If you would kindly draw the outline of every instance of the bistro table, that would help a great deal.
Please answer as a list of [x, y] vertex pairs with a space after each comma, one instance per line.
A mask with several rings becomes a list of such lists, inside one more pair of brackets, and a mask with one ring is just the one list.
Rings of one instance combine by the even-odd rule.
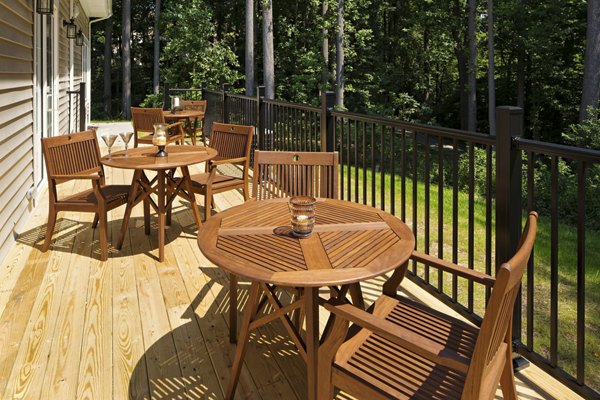
[[[188, 166], [209, 160], [217, 156], [217, 151], [208, 147], [177, 145], [168, 145], [164, 150], [169, 154], [165, 157], [155, 157], [158, 147], [139, 147], [117, 152], [101, 158], [102, 164], [116, 168], [133, 169], [134, 173], [119, 238], [115, 248], [121, 249], [131, 214], [132, 208], [143, 200], [145, 209], [144, 216], [146, 234], [150, 234], [150, 229], [148, 207], [152, 206], [158, 215], [158, 230], [159, 262], [164, 261], [164, 251], [166, 211], [177, 194], [190, 201], [198, 229], [202, 224], [200, 214], [196, 206], [195, 196], [192, 189]], [[151, 170], [156, 172], [156, 176], [151, 180], [145, 174], [144, 170]], [[181, 179], [174, 180], [173, 174], [178, 167], [181, 171], [182, 175]], [[156, 202], [152, 199], [151, 194], [155, 194], [157, 198]]]
[[[320, 378], [318, 371], [319, 336], [319, 287], [342, 287], [342, 293], [352, 284], [383, 274], [400, 266], [408, 260], [415, 244], [414, 236], [408, 227], [399, 219], [383, 211], [367, 206], [340, 200], [317, 199], [315, 223], [312, 235], [307, 238], [299, 239], [291, 235], [288, 199], [272, 199], [263, 201], [250, 201], [213, 216], [198, 234], [198, 245], [208, 259], [231, 274], [248, 278], [252, 281], [226, 395], [229, 400], [233, 397], [239, 376], [250, 331], [279, 318], [283, 323], [307, 365], [308, 399], [316, 399]], [[275, 286], [301, 288], [302, 297], [284, 306], [274, 292]], [[304, 341], [300, 335], [300, 327], [294, 326], [287, 313], [303, 307], [306, 320], [306, 334]], [[262, 314], [264, 304], [270, 304], [275, 311], [266, 315]]]
[[203, 111], [188, 109], [184, 109], [179, 111], [174, 112], [169, 110], [167, 111], [163, 111], [164, 118], [168, 120], [187, 121], [184, 125], [187, 132], [190, 136], [192, 141], [192, 145], [196, 145], [196, 130], [198, 122], [198, 119], [202, 120], [204, 118], [205, 112]]

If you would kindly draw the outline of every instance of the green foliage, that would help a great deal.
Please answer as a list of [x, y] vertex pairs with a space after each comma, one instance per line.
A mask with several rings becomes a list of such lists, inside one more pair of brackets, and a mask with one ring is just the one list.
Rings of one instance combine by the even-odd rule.
[[140, 107], [149, 108], [158, 108], [163, 106], [163, 94], [164, 93], [160, 92], [156, 94], [152, 93], [148, 94], [140, 104]]
[[[467, 1], [401, 1], [345, 0], [345, 109], [352, 111], [456, 128], [460, 127], [460, 93], [457, 57], [464, 54], [467, 7]], [[520, 81], [525, 117], [526, 136], [556, 142], [563, 140], [563, 134], [577, 119], [582, 79], [586, 18], [586, 3], [579, 0], [550, 0], [543, 2], [505, 1], [494, 3], [495, 24], [496, 104], [517, 105]], [[186, 2], [162, 0], [160, 79], [180, 87], [199, 87], [203, 81], [213, 88], [226, 82], [238, 89], [243, 87], [245, 0], [193, 0]], [[321, 15], [322, 0], [297, 2], [273, 1], [276, 95], [278, 99], [316, 105], [320, 102], [321, 75], [323, 70], [322, 29], [327, 27], [329, 36], [328, 90], [334, 90], [337, 0], [328, 0], [329, 10], [326, 16]], [[154, 0], [139, 0], [132, 3], [133, 104], [140, 104], [152, 88]], [[486, 2], [479, 2], [477, 94], [478, 114], [478, 131], [488, 130]], [[94, 95], [92, 109], [102, 111], [102, 96], [104, 23], [94, 24], [92, 36], [92, 86]], [[117, 115], [120, 107], [120, 0], [113, 2], [112, 77], [113, 114]], [[262, 0], [255, 0], [255, 72], [257, 85], [262, 82]]]
[[163, 29], [162, 39], [164, 43], [161, 55], [161, 64], [163, 76], [163, 80], [174, 84], [179, 87], [199, 87], [203, 81], [209, 86], [217, 86], [222, 83], [237, 81], [240, 77], [238, 59], [232, 49], [232, 45], [235, 35], [229, 32], [217, 40], [215, 27], [212, 20], [212, 11], [203, 0], [194, 0], [189, 2], [169, 2], [163, 13], [162, 23]]
[[588, 117], [583, 123], [570, 125], [568, 130], [563, 134], [564, 142], [575, 146], [600, 150], [600, 108], [589, 107], [587, 110]]

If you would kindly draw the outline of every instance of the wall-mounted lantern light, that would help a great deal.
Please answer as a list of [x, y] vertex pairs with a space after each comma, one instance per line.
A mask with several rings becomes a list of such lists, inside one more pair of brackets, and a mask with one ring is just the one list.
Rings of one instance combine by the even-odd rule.
[[52, 15], [53, 13], [54, 0], [36, 0], [36, 11], [38, 14], [47, 15]]
[[76, 35], [76, 37], [75, 42], [77, 46], [83, 46], [83, 42], [84, 42], [83, 38], [83, 34], [81, 29], [79, 29]]
[[69, 21], [63, 20], [63, 26], [66, 26], [67, 31], [67, 35], [65, 36], [69, 39], [75, 39], [76, 37], [77, 31], [77, 27], [74, 22], [75, 21], [72, 17]]

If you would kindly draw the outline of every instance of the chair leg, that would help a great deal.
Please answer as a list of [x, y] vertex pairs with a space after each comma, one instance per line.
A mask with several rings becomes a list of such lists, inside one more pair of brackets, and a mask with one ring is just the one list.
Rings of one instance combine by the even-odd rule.
[[230, 343], [236, 343], [237, 339], [237, 324], [238, 302], [238, 277], [233, 274], [229, 274], [230, 280], [229, 290], [230, 294], [229, 308], [230, 336]]
[[44, 242], [42, 246], [42, 252], [46, 252], [49, 248], [57, 217], [57, 212], [53, 210], [50, 210], [49, 212], [47, 225], [45, 238]]
[[100, 257], [101, 261], [106, 261], [108, 257], [108, 242], [107, 219], [107, 212], [105, 208], [101, 207], [98, 212], [99, 218], [99, 222], [100, 230], [99, 228], [100, 250]]
[[512, 352], [508, 350], [509, 356], [505, 363], [500, 380], [501, 387], [503, 394], [503, 399], [508, 400], [518, 400], [517, 392], [516, 389], [514, 373], [512, 363]]
[[94, 219], [92, 224], [92, 228], [95, 229], [96, 229], [97, 225], [98, 225], [99, 219], [98, 213], [95, 213]]
[[214, 205], [213, 200], [212, 192], [208, 187], [205, 192], [204, 203], [205, 221], [208, 221], [212, 214], [212, 209]]

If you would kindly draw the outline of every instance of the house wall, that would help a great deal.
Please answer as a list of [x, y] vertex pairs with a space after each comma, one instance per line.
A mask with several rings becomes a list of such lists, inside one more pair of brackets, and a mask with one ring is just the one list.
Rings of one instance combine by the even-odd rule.
[[28, 216], [32, 205], [26, 198], [27, 190], [34, 185], [33, 170], [33, 0], [1, 0], [0, 5], [0, 261], [4, 258], [7, 252], [14, 242], [14, 233]]
[[[27, 192], [38, 184], [34, 179], [34, 164], [34, 144], [40, 137], [40, 132], [34, 132], [34, 84], [35, 80], [34, 55], [34, 0], [1, 0], [0, 5], [0, 262], [4, 259], [10, 249], [33, 208], [35, 199], [27, 199]], [[67, 91], [79, 88], [79, 83], [82, 79], [82, 47], [75, 46], [75, 41], [66, 38], [66, 29], [62, 24], [62, 19], [69, 20], [71, 13], [71, 0], [56, 0], [58, 31], [55, 46], [58, 62], [55, 72], [57, 104], [54, 132], [61, 134], [67, 133], [69, 124], [69, 101]], [[80, 5], [80, 13], [76, 20], [77, 25], [89, 38], [88, 25], [89, 19]], [[71, 130], [77, 131], [75, 115], [79, 109], [73, 95]]]

